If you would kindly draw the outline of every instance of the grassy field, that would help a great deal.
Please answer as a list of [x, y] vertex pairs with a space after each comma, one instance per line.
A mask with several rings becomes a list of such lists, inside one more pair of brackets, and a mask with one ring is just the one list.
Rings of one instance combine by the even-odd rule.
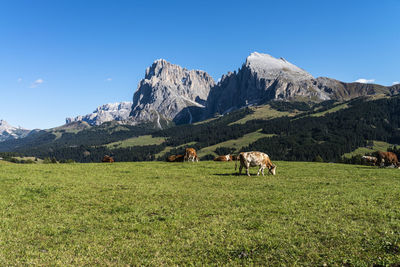
[[122, 141], [115, 142], [105, 145], [109, 148], [123, 148], [135, 146], [155, 145], [159, 145], [165, 141], [165, 138], [161, 137], [153, 137], [150, 135], [145, 135], [141, 136], [127, 139]]
[[333, 108], [330, 109], [325, 111], [312, 114], [311, 115], [311, 116], [316, 117], [318, 117], [323, 116], [327, 114], [336, 112], [340, 110], [348, 108], [348, 105], [346, 104], [340, 104], [342, 105], [338, 105]]
[[262, 105], [264, 106], [259, 106], [251, 107], [251, 109], [255, 112], [239, 120], [230, 124], [230, 125], [237, 124], [243, 124], [251, 120], [262, 119], [266, 120], [279, 117], [288, 116], [293, 116], [299, 113], [300, 112], [284, 112], [276, 110], [271, 108], [270, 105]]
[[234, 163], [209, 162], [191, 163], [167, 163], [161, 162], [98, 164], [49, 164], [25, 165], [0, 162], [0, 265], [139, 265], [298, 265], [323, 266], [390, 264], [400, 262], [400, 170], [335, 164], [292, 162], [274, 162], [278, 165], [277, 176], [251, 177], [234, 175]]
[[217, 155], [214, 151], [219, 147], [229, 147], [236, 148], [236, 151], [238, 151], [243, 147], [247, 146], [261, 138], [275, 136], [272, 134], [265, 134], [260, 131], [263, 129], [259, 129], [258, 131], [247, 134], [240, 138], [236, 139], [229, 140], [218, 144], [203, 148], [198, 151], [198, 156], [201, 157], [206, 155], [209, 154]]
[[373, 141], [373, 146], [371, 147], [360, 147], [353, 151], [348, 153], [345, 153], [343, 156], [347, 158], [350, 158], [357, 155], [365, 155], [368, 153], [372, 153], [376, 151], [387, 151], [387, 149], [393, 145], [386, 142], [380, 141]]

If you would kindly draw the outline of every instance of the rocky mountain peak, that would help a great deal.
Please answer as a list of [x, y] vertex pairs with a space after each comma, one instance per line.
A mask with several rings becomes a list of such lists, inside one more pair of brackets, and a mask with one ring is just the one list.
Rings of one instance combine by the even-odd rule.
[[320, 101], [330, 99], [329, 94], [316, 86], [317, 83], [311, 74], [282, 58], [276, 58], [270, 55], [256, 52], [249, 55], [242, 67], [237, 73], [229, 73], [223, 76], [218, 85], [211, 90], [207, 101], [206, 116], [211, 116], [216, 113], [223, 114], [232, 110], [251, 105], [260, 105], [272, 100], [289, 100], [312, 101]]
[[283, 58], [276, 58], [268, 54], [253, 52], [247, 58], [245, 64], [246, 67], [257, 73], [260, 78], [271, 79], [284, 78], [290, 80], [297, 81], [313, 79], [314, 77], [310, 74], [304, 70], [294, 65]]
[[0, 134], [6, 131], [7, 132], [11, 133], [11, 132], [16, 130], [19, 129], [24, 130], [26, 130], [21, 127], [15, 127], [11, 125], [6, 121], [1, 119], [0, 122]]
[[159, 59], [155, 61], [154, 61], [152, 65], [146, 69], [145, 75], [145, 79], [149, 79], [153, 76], [159, 76], [161, 71], [164, 70], [165, 70], [166, 67], [173, 67], [172, 64], [163, 59]]
[[200, 70], [189, 70], [161, 59], [155, 61], [150, 67], [146, 69], [145, 78], [139, 82], [138, 88], [134, 95], [131, 116], [131, 120], [136, 123], [144, 121], [159, 121], [161, 117], [166, 120], [173, 120], [177, 123], [190, 123], [194, 121], [193, 108], [203, 108], [211, 87], [215, 85], [213, 78], [205, 72]]
[[6, 128], [13, 127], [7, 123], [7, 121], [1, 119], [0, 122], [0, 131], [3, 129], [8, 129]]

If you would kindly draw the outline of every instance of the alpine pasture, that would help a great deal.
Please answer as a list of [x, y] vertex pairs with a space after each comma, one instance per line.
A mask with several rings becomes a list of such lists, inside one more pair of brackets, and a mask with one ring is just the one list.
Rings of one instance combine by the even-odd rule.
[[184, 265], [188, 264], [243, 265], [387, 265], [400, 262], [400, 170], [352, 165], [300, 162], [278, 162], [277, 175], [255, 176], [256, 168], [251, 169], [251, 177], [235, 175], [234, 162], [169, 163], [161, 162], [132, 162], [108, 164], [15, 164], [0, 162], [0, 265]]

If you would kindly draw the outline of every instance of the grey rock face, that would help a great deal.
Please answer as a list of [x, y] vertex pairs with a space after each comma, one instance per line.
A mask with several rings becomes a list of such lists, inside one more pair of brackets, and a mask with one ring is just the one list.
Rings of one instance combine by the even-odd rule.
[[4, 120], [0, 120], [0, 142], [8, 140], [22, 138], [26, 137], [29, 133], [31, 131], [20, 127], [16, 127], [12, 126], [5, 121]]
[[74, 118], [66, 118], [66, 123], [68, 124], [74, 122], [79, 122], [84, 121], [91, 125], [100, 125], [105, 122], [112, 121], [118, 121], [123, 122], [128, 120], [130, 112], [131, 112], [132, 102], [122, 102], [116, 103], [107, 104], [100, 106], [92, 113], [83, 116], [81, 115]]
[[205, 117], [209, 117], [216, 113], [222, 114], [238, 108], [250, 105], [260, 105], [272, 100], [320, 101], [329, 100], [346, 100], [357, 97], [382, 93], [387, 94], [393, 94], [399, 91], [394, 85], [390, 88], [374, 84], [350, 83], [346, 83], [323, 77], [315, 79], [312, 75], [282, 58], [278, 59], [268, 55], [255, 52], [251, 54], [238, 72], [230, 73], [223, 76], [221, 80], [210, 92], [207, 102]]
[[311, 74], [301, 69], [282, 58], [278, 59], [266, 54], [261, 54], [255, 52], [248, 57], [240, 70], [236, 73], [229, 73], [223, 76], [218, 85], [214, 87], [209, 96], [207, 106], [207, 115], [210, 116], [215, 113], [223, 114], [237, 108], [249, 105], [260, 105], [272, 100], [327, 100], [331, 97], [324, 91], [319, 89], [315, 86], [316, 82]]
[[210, 89], [215, 84], [213, 79], [206, 72], [198, 70], [189, 70], [173, 64], [161, 59], [154, 62], [151, 67], [146, 69], [145, 78], [139, 82], [138, 88], [134, 95], [131, 116], [131, 121], [138, 123], [146, 121], [155, 121], [160, 129], [161, 128], [160, 119], [172, 120], [178, 123], [190, 123], [200, 116], [199, 111], [204, 108]]

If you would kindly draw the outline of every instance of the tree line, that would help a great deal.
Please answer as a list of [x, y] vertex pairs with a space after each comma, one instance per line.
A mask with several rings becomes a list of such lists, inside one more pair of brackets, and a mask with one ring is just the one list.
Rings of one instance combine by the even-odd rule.
[[[99, 162], [105, 154], [114, 157], [116, 161], [135, 161], [164, 160], [169, 154], [182, 154], [186, 145], [199, 149], [233, 139], [237, 139], [248, 133], [261, 129], [264, 134], [273, 134], [273, 137], [262, 138], [242, 149], [243, 151], [256, 150], [266, 152], [275, 160], [313, 161], [318, 160], [338, 162], [343, 161], [342, 155], [367, 144], [368, 140], [377, 140], [395, 144], [400, 144], [400, 96], [390, 98], [371, 101], [361, 98], [347, 102], [348, 108], [344, 109], [318, 117], [311, 114], [333, 108], [337, 103], [328, 101], [316, 104], [283, 102], [270, 102], [275, 109], [286, 110], [301, 109], [305, 111], [294, 117], [283, 117], [267, 120], [250, 120], [243, 124], [231, 124], [252, 113], [252, 109], [244, 108], [206, 122], [190, 125], [180, 125], [157, 131], [153, 128], [126, 126], [121, 130], [105, 125], [76, 133], [64, 133], [56, 141], [41, 145], [22, 147], [17, 151], [21, 154], [43, 158], [47, 157], [59, 160], [66, 160], [70, 159], [79, 162]], [[159, 145], [136, 146], [127, 148], [107, 148], [104, 144], [137, 136], [144, 134], [151, 134], [155, 137], [165, 137], [166, 141]], [[156, 155], [167, 147], [175, 147], [163, 157], [156, 158]], [[217, 148], [216, 154], [231, 152], [233, 148]]]

